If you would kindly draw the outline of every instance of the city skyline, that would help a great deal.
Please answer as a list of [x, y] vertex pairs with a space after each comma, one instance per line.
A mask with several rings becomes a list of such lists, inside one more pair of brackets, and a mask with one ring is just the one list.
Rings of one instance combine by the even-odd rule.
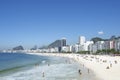
[[22, 45], [26, 47], [26, 48], [30, 48], [34, 46], [35, 45], [41, 46], [43, 45], [47, 45], [55, 40], [59, 39], [66, 36], [68, 44], [72, 44], [78, 42], [78, 37], [83, 35], [84, 36], [89, 40], [93, 37], [109, 38], [113, 35], [119, 36], [120, 34], [120, 30], [119, 32], [120, 26], [120, 14], [120, 4], [119, 6], [120, 1], [118, 0], [90, 0], [92, 1], [87, 0], [83, 1], [84, 0], [57, 0], [59, 1], [54, 0], [48, 1], [50, 0], [40, 0], [42, 1], [36, 0], [10, 0], [12, 1], [6, 0], [1, 0], [0, 3], [0, 8], [1, 12], [0, 19], [0, 38], [1, 36], [0, 43], [0, 49], [8, 48], [12, 48], [18, 45]]

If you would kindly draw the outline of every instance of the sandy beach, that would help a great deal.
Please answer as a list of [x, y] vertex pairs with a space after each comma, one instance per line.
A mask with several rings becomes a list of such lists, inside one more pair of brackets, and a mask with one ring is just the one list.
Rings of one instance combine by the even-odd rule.
[[120, 58], [119, 56], [115, 56], [101, 55], [86, 55], [74, 54], [70, 54], [54, 53], [30, 53], [28, 54], [33, 54], [47, 56], [55, 56], [64, 57], [71, 58], [75, 60], [79, 63], [87, 68], [88, 68], [88, 73], [90, 73], [89, 70], [93, 70], [91, 71], [94, 72], [94, 73], [99, 80], [119, 80], [120, 78], [120, 68], [119, 70], [120, 66]]

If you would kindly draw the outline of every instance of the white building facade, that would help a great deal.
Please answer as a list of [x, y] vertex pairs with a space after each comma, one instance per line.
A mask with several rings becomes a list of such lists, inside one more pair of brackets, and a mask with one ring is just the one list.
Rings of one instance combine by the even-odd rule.
[[79, 44], [81, 45], [85, 45], [83, 44], [87, 41], [86, 40], [84, 36], [80, 36], [79, 39]]

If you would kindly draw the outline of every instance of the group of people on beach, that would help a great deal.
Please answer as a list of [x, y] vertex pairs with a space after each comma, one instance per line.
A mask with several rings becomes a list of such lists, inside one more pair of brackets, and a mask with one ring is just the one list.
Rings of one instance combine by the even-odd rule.
[[118, 63], [117, 60], [113, 61], [113, 63], [110, 59], [109, 61], [105, 59], [102, 59], [98, 57], [94, 56], [88, 56], [90, 57], [86, 56], [80, 56], [83, 57], [84, 60], [94, 61], [92, 60], [95, 59], [95, 61], [102, 63], [100, 62], [105, 63], [107, 63], [108, 61], [109, 65], [105, 68], [108, 69], [112, 68], [114, 62], [114, 64], [117, 64]]
[[[113, 66], [111, 61], [109, 61], [109, 63], [110, 65], [105, 68], [107, 69], [111, 69], [109, 68]], [[117, 64], [117, 61], [115, 59], [114, 63]]]
[[[80, 61], [81, 60], [80, 57], [84, 59], [85, 60], [87, 60], [91, 62], [92, 61], [93, 63], [93, 61], [97, 62], [101, 64], [102, 63], [109, 63], [109, 65], [105, 68], [108, 69], [109, 69], [113, 67], [113, 63], [115, 64], [119, 63], [117, 61], [116, 59], [114, 62], [112, 60], [112, 63], [109, 59], [109, 62], [107, 59], [103, 59], [99, 57], [95, 56], [79, 55], [75, 56], [70, 56], [69, 58], [73, 59], [73, 61], [67, 60], [65, 60], [65, 63], [69, 63], [70, 64], [74, 61]], [[81, 69], [78, 69], [78, 72], [81, 76], [83, 73]], [[90, 73], [90, 69], [88, 67], [87, 71], [88, 75]], [[42, 72], [42, 77], [45, 77], [45, 72]], [[39, 66], [39, 64], [35, 64], [35, 66]], [[49, 62], [48, 65], [49, 66], [50, 66]], [[84, 64], [83, 62], [83, 66], [84, 68]], [[62, 56], [65, 57], [67, 56]], [[57, 56], [57, 55], [56, 54], [56, 56]]]
[[[118, 77], [120, 76], [116, 76], [119, 75], [119, 68], [118, 66], [120, 66], [120, 60], [118, 56], [101, 55], [87, 55], [73, 54], [43, 54], [46, 56], [54, 56], [63, 57], [71, 59], [76, 62], [76, 61], [81, 64], [85, 64], [83, 66], [84, 68], [84, 66], [89, 69], [86, 70], [86, 73], [90, 74], [91, 73], [90, 70], [94, 71], [95, 73], [99, 74], [98, 77], [100, 77], [106, 80], [109, 80], [106, 73], [112, 72], [109, 74], [111, 75], [110, 78], [115, 78], [115, 79], [112, 79], [115, 80], [119, 80], [117, 79], [116, 79], [117, 77], [120, 78]], [[77, 72], [80, 76], [84, 75], [84, 71], [83, 73], [82, 68], [76, 70]], [[45, 77], [45, 72], [42, 72], [42, 77]], [[118, 74], [117, 75], [113, 75], [112, 74], [113, 72], [117, 72], [114, 74]], [[68, 64], [69, 64], [69, 60], [65, 62], [67, 63]], [[101, 70], [102, 68], [102, 72]], [[105, 75], [102, 75], [103, 74]]]

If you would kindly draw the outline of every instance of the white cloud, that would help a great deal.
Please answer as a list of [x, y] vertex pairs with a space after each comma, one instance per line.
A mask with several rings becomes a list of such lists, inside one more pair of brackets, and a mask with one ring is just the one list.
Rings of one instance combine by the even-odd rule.
[[98, 33], [99, 35], [103, 35], [105, 33], [103, 31], [99, 31]]

